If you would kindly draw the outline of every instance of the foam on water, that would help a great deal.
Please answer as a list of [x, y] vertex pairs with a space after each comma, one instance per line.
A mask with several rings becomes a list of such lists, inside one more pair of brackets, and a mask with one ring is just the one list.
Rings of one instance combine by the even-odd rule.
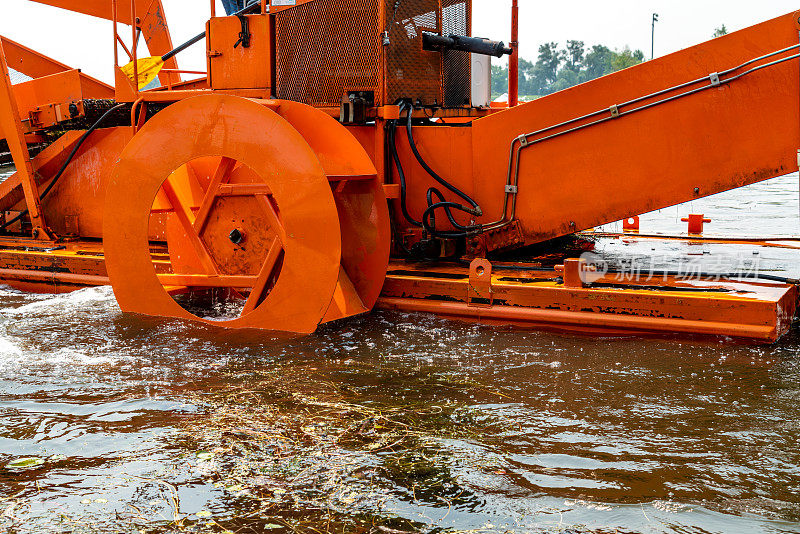
[[101, 286], [82, 289], [69, 293], [54, 295], [36, 295], [40, 299], [15, 308], [6, 308], [0, 309], [0, 313], [7, 315], [23, 315], [27, 316], [44, 314], [51, 315], [60, 315], [84, 311], [97, 305], [110, 306], [116, 307], [116, 302], [111, 286]]
[[8, 338], [0, 336], [0, 361], [12, 357], [20, 357], [22, 354], [22, 349], [18, 346], [12, 341]]

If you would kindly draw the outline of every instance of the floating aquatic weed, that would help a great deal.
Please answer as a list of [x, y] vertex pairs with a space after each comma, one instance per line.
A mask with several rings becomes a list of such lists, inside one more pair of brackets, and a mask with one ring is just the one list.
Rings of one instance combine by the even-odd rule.
[[18, 470], [32, 468], [40, 466], [44, 464], [45, 460], [41, 458], [37, 457], [24, 457], [10, 461], [5, 467], [11, 470]]
[[[446, 451], [448, 438], [466, 438], [480, 432], [481, 424], [468, 414], [467, 406], [455, 399], [495, 393], [479, 383], [432, 370], [388, 368], [382, 371], [381, 383], [404, 383], [421, 391], [452, 391], [454, 400], [432, 404], [419, 394], [411, 400], [395, 398], [382, 400], [359, 389], [328, 377], [320, 379], [316, 368], [285, 374], [280, 369], [239, 371], [218, 392], [189, 399], [206, 412], [201, 426], [193, 419], [185, 431], [174, 436], [175, 442], [184, 444], [199, 459], [212, 451], [214, 458], [202, 475], [209, 485], [224, 490], [224, 499], [236, 498], [239, 518], [216, 519], [227, 528], [244, 524], [245, 508], [260, 516], [269, 515], [288, 524], [273, 523], [275, 529], [302, 529], [305, 520], [297, 518], [300, 509], [312, 527], [320, 511], [354, 528], [363, 521], [367, 532], [381, 526], [392, 531], [415, 532], [424, 525], [387, 516], [387, 504], [398, 499], [440, 504], [443, 498], [454, 506], [474, 499], [473, 492], [456, 478], [450, 468], [458, 460]], [[347, 368], [347, 373], [374, 377], [374, 368]]]

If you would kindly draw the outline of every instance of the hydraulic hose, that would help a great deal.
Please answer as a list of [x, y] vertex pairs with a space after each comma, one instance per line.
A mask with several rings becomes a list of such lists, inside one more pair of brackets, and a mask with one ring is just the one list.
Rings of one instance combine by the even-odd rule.
[[391, 120], [387, 125], [389, 129], [387, 133], [389, 137], [388, 143], [392, 158], [397, 169], [401, 187], [400, 204], [403, 217], [412, 225], [416, 227], [423, 227], [422, 222], [418, 221], [411, 216], [407, 208], [407, 187], [405, 174], [397, 151], [396, 140], [396, 120]]
[[[722, 278], [731, 280], [740, 279], [746, 279], [770, 281], [792, 285], [800, 285], [800, 279], [772, 275], [760, 272], [746, 272], [712, 273], [705, 272], [695, 273], [688, 273], [680, 271], [649, 271], [645, 273], [651, 277], [664, 277], [668, 276], [677, 277], [683, 277], [690, 274], [694, 277], [701, 278]], [[493, 264], [496, 269], [525, 272], [530, 271], [537, 271], [554, 272], [554, 268], [538, 266], [528, 266], [516, 264]], [[609, 269], [605, 274], [632, 274], [623, 270]], [[460, 262], [465, 265], [470, 262]]]
[[424, 160], [418, 150], [413, 137], [413, 127], [412, 123], [413, 105], [409, 104], [407, 111], [407, 124], [408, 140], [412, 151], [418, 162], [426, 172], [444, 187], [461, 198], [472, 206], [472, 208], [463, 207], [463, 211], [477, 217], [482, 216], [482, 211], [479, 205], [468, 195], [448, 182], [436, 173]]
[[[106, 119], [116, 111], [126, 106], [128, 104], [122, 103], [111, 108], [102, 115], [80, 138], [58, 171], [45, 189], [40, 195], [40, 201], [44, 200], [54, 187], [65, 171], [67, 167], [72, 161], [79, 150], [89, 136], [104, 123]], [[22, 219], [29, 211], [25, 209], [12, 219], [0, 225], [0, 231]]]
[[[469, 203], [471, 207], [465, 206], [459, 203], [446, 201], [441, 191], [435, 187], [429, 188], [427, 192], [427, 208], [423, 214], [422, 221], [418, 221], [411, 216], [407, 208], [407, 188], [406, 177], [397, 151], [396, 140], [397, 120], [387, 123], [389, 137], [388, 142], [392, 160], [398, 171], [401, 188], [401, 210], [405, 219], [414, 226], [423, 228], [434, 237], [450, 239], [465, 238], [480, 232], [481, 226], [466, 226], [459, 224], [452, 212], [455, 209], [474, 216], [482, 216], [482, 211], [478, 204], [468, 195], [445, 180], [434, 171], [422, 157], [417, 148], [413, 136], [413, 127], [412, 123], [413, 106], [404, 100], [400, 105], [400, 112], [407, 111], [407, 123], [409, 144], [417, 160], [424, 170], [439, 183]], [[436, 209], [443, 209], [450, 223], [458, 231], [438, 231], [435, 227], [435, 213]], [[438, 202], [434, 202], [434, 196], [438, 198]]]
[[[799, 284], [800, 280], [784, 277], [777, 276], [759, 272], [753, 272], [713, 273], [689, 273], [678, 271], [654, 271], [646, 273], [654, 277], [658, 276], [663, 277], [667, 276], [680, 277], [690, 274], [699, 278], [752, 279], [758, 279], [788, 284]], [[607, 274], [629, 274], [624, 271], [614, 270], [609, 270]]]
[[[428, 206], [422, 217], [422, 222], [425, 229], [436, 234], [440, 237], [449, 237], [451, 238], [471, 235], [469, 234], [474, 231], [479, 227], [467, 227], [460, 224], [455, 220], [450, 208], [462, 210], [464, 207], [458, 203], [446, 201], [442, 193], [435, 186], [428, 189], [426, 198]], [[435, 210], [440, 208], [444, 210], [451, 225], [459, 231], [457, 232], [442, 232], [435, 230]], [[439, 199], [436, 203], [433, 199], [434, 195]]]

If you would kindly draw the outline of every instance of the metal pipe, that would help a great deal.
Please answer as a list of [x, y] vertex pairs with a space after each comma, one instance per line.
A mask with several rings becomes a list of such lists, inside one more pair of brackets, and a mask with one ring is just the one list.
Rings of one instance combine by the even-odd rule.
[[133, 86], [135, 92], [138, 93], [138, 64], [137, 60], [138, 54], [138, 31], [137, 33], [138, 20], [136, 16], [136, 5], [135, 0], [131, 0], [130, 4], [131, 8], [131, 17], [132, 39], [132, 47], [131, 51], [133, 56], [134, 78], [135, 82]]
[[655, 23], [659, 21], [659, 16], [657, 13], [653, 13], [652, 18], [652, 22], [651, 45], [651, 62], [654, 58], [654, 43], [655, 27]]
[[512, 0], [511, 19], [511, 41], [510, 45], [512, 50], [509, 60], [509, 68], [508, 73], [509, 77], [508, 84], [509, 87], [508, 102], [509, 107], [513, 107], [518, 105], [519, 79], [519, 19], [518, 15], [519, 9], [518, 4], [518, 0]]
[[115, 67], [119, 66], [118, 53], [118, 44], [119, 38], [117, 25], [118, 13], [117, 15], [118, 5], [118, 0], [112, 0], [112, 20], [113, 24], [114, 44], [114, 65]]

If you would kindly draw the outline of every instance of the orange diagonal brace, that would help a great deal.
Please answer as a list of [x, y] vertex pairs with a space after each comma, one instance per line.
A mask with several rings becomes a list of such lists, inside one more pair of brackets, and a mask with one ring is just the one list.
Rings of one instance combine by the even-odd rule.
[[242, 311], [243, 315], [249, 313], [255, 309], [260, 303], [267, 284], [283, 249], [280, 239], [274, 238], [255, 283]]
[[[32, 161], [35, 176], [37, 180], [37, 186], [44, 186], [55, 174], [66, 158], [68, 154], [75, 146], [85, 131], [81, 130], [72, 130], [67, 132], [35, 157]], [[18, 171], [0, 184], [0, 211], [8, 211], [13, 209], [15, 205], [24, 200], [25, 196], [22, 186], [23, 181]]]
[[[33, 169], [19, 116], [16, 99], [13, 92], [3, 49], [0, 43], [0, 130], [6, 139], [21, 181], [31, 221], [33, 225], [34, 238], [40, 237], [44, 238], [48, 237], [47, 230], [41, 210], [39, 194], [34, 177]], [[46, 235], [39, 235], [42, 231]]]
[[[136, 15], [149, 51], [153, 55], [162, 55], [173, 49], [173, 45], [161, 0], [136, 0]], [[110, 0], [32, 0], [36, 2], [112, 21], [112, 4]], [[175, 73], [166, 72], [159, 75], [159, 79], [163, 84], [180, 82], [179, 75]], [[131, 24], [131, 14], [125, 9], [120, 9], [118, 15], [118, 22], [125, 24]], [[178, 65], [174, 58], [165, 62], [165, 67], [169, 69], [177, 69]]]
[[232, 171], [235, 164], [235, 160], [226, 157], [222, 157], [212, 178], [195, 219], [193, 225], [195, 231], [198, 235], [202, 234], [212, 207], [217, 196], [219, 187], [228, 176], [228, 174]]
[[162, 190], [172, 205], [176, 215], [195, 251], [207, 274], [217, 274], [217, 267], [205, 244], [193, 226], [195, 217], [190, 207], [184, 204], [168, 178], [162, 185]]

